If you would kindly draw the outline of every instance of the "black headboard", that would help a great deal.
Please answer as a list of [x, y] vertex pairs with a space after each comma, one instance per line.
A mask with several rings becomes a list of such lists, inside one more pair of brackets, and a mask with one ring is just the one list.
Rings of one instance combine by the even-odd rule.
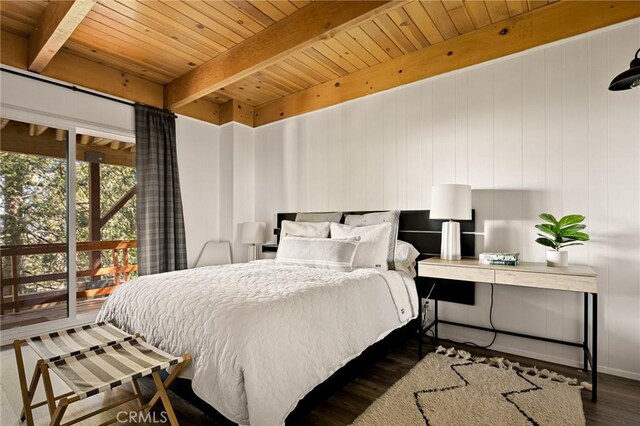
[[[419, 260], [440, 255], [442, 220], [435, 220], [429, 219], [429, 210], [402, 210], [400, 214], [399, 231], [398, 239], [411, 243], [421, 254]], [[429, 278], [429, 283], [437, 283], [430, 297], [440, 300], [470, 305], [475, 304], [475, 284], [471, 282], [433, 279]], [[475, 210], [472, 210], [472, 220], [460, 221], [461, 237], [461, 252], [463, 257], [475, 257]], [[279, 241], [281, 224], [283, 220], [295, 221], [296, 213], [277, 213], [277, 228], [273, 230]], [[342, 223], [347, 214], [356, 214], [371, 213], [368, 211], [343, 212]], [[416, 277], [416, 281], [427, 280], [421, 277]]]

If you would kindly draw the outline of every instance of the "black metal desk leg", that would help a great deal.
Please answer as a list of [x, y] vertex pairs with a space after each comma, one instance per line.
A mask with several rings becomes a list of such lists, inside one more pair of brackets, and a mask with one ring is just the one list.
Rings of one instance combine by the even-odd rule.
[[418, 360], [422, 359], [423, 349], [422, 344], [423, 346], [423, 321], [422, 304], [423, 302], [421, 297], [419, 295], [418, 317]]
[[597, 374], [598, 369], [597, 364], [598, 360], [597, 359], [598, 346], [597, 325], [598, 308], [597, 301], [597, 293], [592, 293], [592, 401], [597, 403], [597, 383], [598, 379]]
[[435, 322], [434, 327], [434, 338], [436, 345], [438, 341], [438, 322], [439, 318], [438, 313], [438, 300], [439, 299], [435, 298], [434, 301], [435, 306], [434, 311]]
[[583, 308], [584, 312], [583, 327], [583, 369], [585, 372], [589, 371], [588, 356], [588, 352], [589, 346], [588, 342], [589, 326], [589, 294], [585, 292], [584, 295], [584, 299]]

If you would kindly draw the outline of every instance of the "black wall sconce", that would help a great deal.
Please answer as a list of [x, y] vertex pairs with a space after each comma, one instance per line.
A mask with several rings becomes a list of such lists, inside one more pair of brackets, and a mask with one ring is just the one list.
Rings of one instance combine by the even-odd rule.
[[635, 55], [635, 58], [631, 61], [630, 65], [630, 69], [621, 73], [615, 77], [612, 81], [609, 86], [609, 91], [616, 91], [627, 90], [635, 87], [640, 86], [640, 58], [637, 57], [640, 52], [639, 48]]

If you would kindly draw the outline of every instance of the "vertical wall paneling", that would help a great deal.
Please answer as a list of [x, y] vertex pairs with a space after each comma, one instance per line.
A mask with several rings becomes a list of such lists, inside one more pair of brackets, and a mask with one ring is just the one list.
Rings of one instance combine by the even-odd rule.
[[[609, 336], [609, 363], [624, 371], [640, 371], [640, 358], [636, 350], [631, 358], [619, 349], [628, 347], [629, 343], [634, 341], [637, 350], [640, 324], [637, 318], [638, 312], [640, 284], [640, 275], [638, 254], [640, 250], [638, 222], [640, 214], [640, 185], [638, 173], [638, 166], [640, 159], [638, 122], [640, 117], [638, 95], [638, 90], [615, 93], [608, 93], [608, 158], [609, 162], [608, 177], [608, 197], [609, 213], [608, 222], [609, 254], [608, 322], [606, 332]], [[629, 51], [637, 49], [640, 29], [637, 25], [625, 27], [607, 34], [607, 60], [609, 78], [628, 68], [628, 63], [634, 52]]]
[[[477, 228], [477, 251], [519, 251], [524, 260], [543, 262], [546, 248], [535, 244], [537, 215], [544, 211], [560, 216], [571, 213], [585, 213], [592, 240], [584, 247], [570, 247], [570, 262], [591, 264], [599, 273], [599, 322], [600, 364], [603, 371], [640, 379], [640, 240], [640, 90], [610, 92], [606, 89], [614, 75], [626, 69], [640, 42], [640, 19], [628, 23], [409, 85], [255, 129], [256, 142], [269, 148], [256, 148], [256, 187], [269, 193], [256, 195], [256, 216], [271, 221], [276, 212], [302, 210], [314, 205], [326, 209], [430, 208], [431, 185], [440, 183], [467, 182], [472, 186]], [[494, 321], [498, 327], [560, 339], [581, 340], [582, 297], [562, 292], [496, 287]], [[500, 336], [495, 348], [549, 360], [579, 365], [580, 351], [553, 344]], [[442, 303], [442, 317], [488, 326], [491, 286], [481, 283], [477, 288], [475, 307]], [[492, 334], [444, 327], [443, 335], [488, 344]], [[283, 171], [297, 168], [297, 183], [293, 184]], [[312, 199], [322, 200], [317, 204], [309, 204]]]

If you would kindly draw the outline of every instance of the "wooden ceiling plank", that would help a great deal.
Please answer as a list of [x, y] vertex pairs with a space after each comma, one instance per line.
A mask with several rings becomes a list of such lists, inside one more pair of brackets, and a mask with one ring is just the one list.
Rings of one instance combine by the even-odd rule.
[[404, 54], [411, 52], [417, 49], [398, 27], [393, 21], [388, 14], [384, 14], [374, 19], [374, 20], [385, 34], [393, 41]]
[[295, 5], [298, 9], [300, 9], [310, 4], [311, 2], [311, 0], [291, 0], [291, 3]]
[[245, 26], [214, 8], [206, 2], [202, 1], [195, 1], [187, 3], [191, 7], [215, 21], [226, 27], [244, 39], [248, 38], [255, 34], [254, 32], [245, 27]]
[[443, 4], [455, 26], [457, 30], [460, 34], [464, 34], [475, 30], [475, 27], [462, 0], [450, 0], [448, 1], [443, 1]]
[[[121, 30], [120, 25], [108, 19], [98, 20], [88, 17], [83, 23], [80, 31], [85, 31], [85, 35], [93, 34], [104, 39], [108, 43], [117, 44], [123, 46], [125, 50], [130, 49], [133, 55], [144, 55], [144, 57], [160, 60], [167, 65], [167, 67], [171, 66], [175, 72], [184, 72], [204, 62], [205, 61], [195, 58], [182, 50], [175, 48], [169, 44], [159, 43], [152, 38], [142, 35], [137, 36]], [[91, 41], [84, 37], [87, 42], [91, 45]], [[91, 29], [91, 32], [86, 30]]]
[[527, 50], [542, 45], [635, 18], [640, 15], [640, 2], [620, 2], [611, 0], [595, 2], [558, 2], [515, 17], [503, 22], [495, 23], [477, 30], [380, 64], [362, 71], [338, 78], [256, 108], [255, 126], [259, 126], [405, 84]]
[[526, 0], [507, 0], [507, 6], [509, 13], [510, 17], [516, 16], [520, 14], [525, 13], [529, 11], [528, 4]]
[[166, 1], [154, 0], [156, 1], [144, 2], [150, 8], [154, 10], [158, 13], [164, 15], [172, 20], [174, 25], [177, 23], [189, 28], [203, 36], [216, 47], [216, 49], [222, 52], [232, 47], [237, 44], [213, 30], [197, 20], [190, 17], [183, 13], [178, 9], [185, 4], [178, 1]]
[[114, 28], [133, 37], [138, 37], [148, 42], [152, 41], [152, 44], [159, 44], [165, 46], [171, 46], [172, 49], [181, 51], [186, 55], [190, 55], [191, 58], [195, 58], [201, 61], [206, 61], [218, 53], [214, 52], [206, 53], [199, 49], [193, 48], [190, 44], [186, 44], [171, 36], [142, 24], [116, 12], [99, 3], [94, 6], [89, 17], [97, 14], [96, 19], [104, 23], [106, 22]]
[[418, 28], [414, 22], [406, 12], [404, 8], [397, 8], [389, 13], [389, 15], [393, 21], [404, 34], [407, 39], [413, 44], [416, 49], [419, 49], [431, 45], [426, 38]]
[[509, 13], [507, 5], [505, 0], [489, 0], [484, 2], [486, 6], [492, 21], [494, 23], [504, 20], [509, 18]]
[[351, 26], [387, 11], [402, 4], [401, 2], [379, 1], [355, 1], [351, 2], [328, 1], [324, 2], [315, 2], [275, 24], [233, 49], [218, 56], [168, 84], [165, 88], [165, 107], [173, 108], [217, 90], [273, 64], [295, 52], [303, 50], [317, 42]]
[[276, 80], [271, 78], [263, 72], [261, 71], [254, 74], [260, 84], [264, 83], [268, 85], [273, 88], [276, 93], [289, 94], [295, 92], [289, 86], [282, 83]]
[[198, 24], [195, 25], [199, 28], [199, 24], [204, 26], [219, 36], [218, 42], [228, 48], [230, 48], [246, 39], [246, 38], [228, 28], [217, 21], [211, 18], [206, 14], [201, 13], [198, 9], [191, 7], [197, 2], [191, 1], [177, 1], [173, 0], [165, 3], [172, 8], [178, 13], [180, 13], [188, 17]]
[[246, 0], [234, 0], [228, 2], [261, 24], [266, 28], [274, 24], [276, 21], [264, 13], [259, 9]]
[[146, 28], [150, 28], [193, 49], [200, 52], [210, 58], [219, 54], [219, 50], [211, 48], [208, 44], [200, 41], [190, 33], [188, 29], [185, 29], [181, 26], [171, 26], [162, 20], [151, 19], [142, 13], [127, 6], [117, 1], [111, 1], [98, 4], [102, 13], [106, 14], [105, 9], [109, 10], [116, 15], [110, 15], [115, 20], [117, 15], [122, 16], [125, 24], [129, 25], [135, 29], [141, 25]]
[[288, 87], [292, 92], [296, 92], [304, 89], [304, 86], [299, 84], [296, 82], [283, 76], [278, 69], [273, 66], [260, 71], [264, 75], [273, 81], [275, 81], [285, 87]]
[[4, 31], [9, 31], [17, 35], [23, 37], [27, 38], [33, 31], [34, 27], [24, 23], [4, 14], [0, 17], [0, 25]]
[[277, 8], [283, 13], [288, 16], [296, 12], [299, 9], [294, 4], [287, 0], [278, 0], [274, 1], [270, 1], [271, 4]]
[[321, 74], [327, 79], [331, 79], [341, 75], [317, 60], [303, 52], [299, 52], [291, 56], [293, 57], [303, 64]]
[[33, 27], [37, 24], [38, 19], [46, 6], [41, 4], [22, 1], [6, 1], [4, 0], [0, 2], [0, 10], [3, 15], [8, 15], [25, 23]]
[[310, 82], [307, 76], [299, 76], [289, 70], [282, 61], [277, 64], [275, 64], [269, 67], [269, 70], [283, 77], [283, 78], [304, 89], [310, 87], [315, 84]]
[[366, 69], [369, 65], [351, 51], [334, 37], [323, 42], [325, 45], [345, 59], [354, 66], [358, 69]]
[[82, 44], [97, 51], [101, 51], [105, 54], [117, 57], [122, 60], [137, 64], [140, 66], [150, 68], [158, 72], [163, 72], [172, 76], [179, 75], [189, 68], [184, 66], [178, 68], [174, 63], [167, 63], [153, 54], [155, 52], [115, 40], [108, 41], [109, 37], [96, 30], [86, 31], [81, 26], [75, 33], [71, 41]]
[[357, 42], [355, 38], [350, 35], [346, 31], [340, 33], [335, 36], [335, 39], [339, 41], [343, 45], [356, 55], [362, 60], [369, 66], [373, 66], [380, 62], [375, 56], [364, 48], [361, 44]]
[[4, 129], [4, 127], [8, 124], [10, 120], [8, 119], [3, 119], [5, 118], [1, 119], [0, 124], [0, 130], [3, 129]]
[[[321, 83], [328, 80], [326, 79], [318, 79], [313, 75], [309, 73], [306, 73], [291, 64], [290, 60], [284, 59], [277, 64], [281, 68], [311, 85], [316, 85]], [[246, 81], [246, 78], [243, 80], [241, 81]]]
[[324, 42], [323, 43], [319, 43], [312, 48], [332, 62], [349, 73], [353, 73], [359, 69], [332, 49]]
[[241, 25], [249, 31], [255, 34], [263, 30], [264, 26], [228, 2], [226, 1], [215, 0], [205, 1], [210, 6], [215, 9], [220, 13], [225, 15], [225, 16]]
[[[291, 93], [286, 91], [281, 90], [277, 87], [272, 85], [267, 81], [260, 78], [256, 75], [253, 75], [243, 80], [251, 87], [251, 91], [257, 91], [265, 94], [272, 97], [279, 97], [287, 95]], [[325, 82], [328, 79], [324, 79]]]
[[36, 72], [42, 72], [89, 12], [94, 4], [96, 0], [77, 0], [75, 1], [64, 1], [50, 2], [39, 18], [35, 31], [29, 36], [28, 65], [28, 70]]
[[434, 44], [443, 41], [444, 38], [427, 12], [419, 1], [414, 1], [402, 7], [415, 23], [418, 28], [430, 44]]
[[491, 24], [492, 22], [487, 9], [484, 1], [465, 1], [465, 6], [469, 13], [469, 15], [475, 28], [477, 29]]
[[383, 49], [391, 58], [395, 58], [403, 55], [403, 53], [398, 47], [379, 27], [376, 23], [372, 21], [368, 21], [360, 25], [360, 28]]
[[135, 63], [125, 59], [105, 53], [95, 48], [88, 47], [83, 44], [72, 41], [68, 41], [61, 51], [76, 56], [87, 59], [102, 65], [106, 64], [110, 67], [145, 79], [160, 84], [165, 84], [175, 78], [165, 72], [157, 72], [154, 68]]
[[[29, 29], [33, 30], [36, 26], [38, 22], [37, 18], [33, 18], [32, 16], [17, 12], [9, 8], [1, 7], [0, 12], [3, 17], [7, 17], [14, 21], [20, 25], [25, 29]], [[2, 1], [2, 5], [9, 3], [15, 3], [11, 2]]]
[[259, 9], [261, 13], [268, 16], [274, 23], [284, 18], [289, 15], [284, 13], [278, 8], [273, 4], [268, 1], [261, 0], [255, 1], [257, 0], [249, 0], [249, 3], [255, 7], [255, 8]]
[[291, 57], [284, 59], [283, 62], [288, 64], [300, 72], [307, 75], [311, 77], [315, 80], [320, 82], [324, 82], [330, 79], [326, 77], [320, 73], [301, 62], [295, 57], [291, 55]]
[[363, 47], [366, 51], [370, 53], [375, 57], [377, 61], [382, 62], [391, 59], [391, 56], [379, 45], [359, 26], [348, 30], [346, 32], [353, 40]]
[[445, 40], [456, 37], [459, 35], [458, 31], [441, 1], [420, 1]]
[[[151, 7], [152, 6], [160, 7], [164, 11], [177, 16], [178, 18], [181, 14], [172, 13], [170, 8], [155, 2], [140, 2], [133, 0], [114, 0], [113, 3], [118, 3], [125, 6], [134, 12], [134, 19], [138, 20], [146, 22], [154, 22], [185, 34], [191, 38], [206, 46], [218, 54], [228, 49], [203, 34], [202, 29], [197, 28], [197, 24], [182, 15], [185, 19], [178, 20], [172, 16], [168, 16]], [[109, 5], [111, 8], [111, 1]]]

